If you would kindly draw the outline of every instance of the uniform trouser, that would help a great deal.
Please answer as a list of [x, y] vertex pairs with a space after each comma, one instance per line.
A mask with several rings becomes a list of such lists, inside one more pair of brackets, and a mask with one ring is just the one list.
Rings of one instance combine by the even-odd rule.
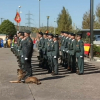
[[70, 67], [71, 63], [71, 56], [68, 52], [67, 57], [68, 55], [68, 67]]
[[77, 57], [78, 69], [80, 74], [84, 73], [84, 58], [83, 57], [81, 58], [82, 57]]
[[52, 72], [52, 68], [53, 64], [52, 56], [48, 56], [48, 69], [51, 73]]
[[40, 59], [40, 60], [43, 59], [43, 51], [41, 49], [39, 53]]
[[64, 61], [65, 57], [65, 52], [63, 51], [61, 51], [62, 56], [62, 60], [61, 58], [63, 65], [65, 63], [65, 59]]
[[75, 55], [71, 55], [71, 69], [72, 71], [76, 71], [76, 56]]
[[53, 65], [55, 66], [52, 66], [52, 72], [53, 70], [55, 74], [58, 74], [58, 58], [54, 58], [53, 56], [52, 60], [53, 58]]
[[33, 76], [32, 75], [32, 70], [31, 63], [31, 59], [27, 60], [25, 60], [24, 63], [24, 67], [26, 74], [24, 78], [27, 77]]

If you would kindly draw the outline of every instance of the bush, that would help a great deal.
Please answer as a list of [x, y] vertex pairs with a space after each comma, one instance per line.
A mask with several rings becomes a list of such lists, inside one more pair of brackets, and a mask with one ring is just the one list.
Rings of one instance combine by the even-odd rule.
[[100, 46], [94, 45], [93, 46], [93, 55], [96, 57], [100, 57]]

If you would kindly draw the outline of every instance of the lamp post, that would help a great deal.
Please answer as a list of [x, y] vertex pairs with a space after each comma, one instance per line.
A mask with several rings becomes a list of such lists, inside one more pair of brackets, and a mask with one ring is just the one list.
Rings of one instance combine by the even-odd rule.
[[[54, 27], [54, 35], [55, 33], [55, 25]], [[54, 22], [56, 22], [55, 20]]]
[[[19, 13], [20, 15], [20, 10], [21, 6], [17, 6], [19, 7]], [[19, 24], [19, 32], [20, 30], [20, 22]]]
[[93, 13], [94, 0], [90, 0], [90, 33], [91, 33], [90, 37], [90, 41], [91, 47], [90, 49], [91, 59], [90, 59], [92, 62], [93, 58], [93, 26], [94, 18], [93, 20], [94, 11]]
[[49, 29], [49, 17], [51, 16], [47, 16], [47, 32]]
[[40, 28], [40, 1], [42, 0], [39, 0], [39, 30]]

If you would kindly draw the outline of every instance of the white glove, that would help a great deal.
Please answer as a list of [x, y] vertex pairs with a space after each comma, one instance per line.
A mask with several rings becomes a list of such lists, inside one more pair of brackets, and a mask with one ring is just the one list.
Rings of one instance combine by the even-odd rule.
[[19, 49], [18, 51], [20, 51]]
[[80, 56], [81, 59], [83, 56]]
[[69, 51], [68, 49], [67, 54]]
[[63, 51], [65, 51], [64, 49]]
[[23, 57], [23, 56], [24, 55], [20, 56]]
[[28, 60], [28, 58], [25, 58], [25, 60]]
[[56, 58], [56, 56], [53, 57]]
[[39, 53], [39, 50], [38, 51]]
[[13, 48], [12, 46], [11, 48]]

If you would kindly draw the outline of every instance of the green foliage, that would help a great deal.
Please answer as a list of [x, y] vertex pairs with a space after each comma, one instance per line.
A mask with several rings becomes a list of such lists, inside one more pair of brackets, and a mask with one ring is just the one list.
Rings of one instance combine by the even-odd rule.
[[63, 31], [61, 30], [66, 31], [72, 31], [72, 21], [71, 17], [68, 12], [65, 8], [64, 6], [61, 12], [58, 16], [57, 21], [58, 26], [57, 31], [57, 33], [60, 33], [60, 31]]
[[[100, 4], [97, 6], [97, 9], [96, 9], [96, 17], [97, 17], [97, 21], [99, 21], [99, 23], [100, 23]], [[99, 24], [100, 25], [100, 24]]]
[[0, 33], [5, 34], [12, 35], [16, 33], [16, 30], [14, 25], [11, 21], [7, 20], [4, 20], [0, 26]]
[[100, 46], [93, 45], [93, 53], [95, 57], [100, 57]]

